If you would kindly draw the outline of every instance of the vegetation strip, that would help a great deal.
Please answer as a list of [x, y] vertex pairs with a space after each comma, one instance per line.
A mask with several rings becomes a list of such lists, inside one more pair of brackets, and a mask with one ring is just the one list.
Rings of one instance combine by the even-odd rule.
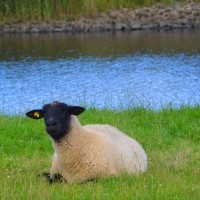
[[[131, 31], [136, 30], [153, 29], [157, 30], [182, 29], [187, 28], [191, 29], [193, 28], [200, 29], [200, 3], [178, 3], [170, 5], [158, 4], [148, 7], [135, 8], [133, 3], [132, 7], [129, 1], [121, 6], [113, 4], [107, 12], [103, 8], [99, 8], [97, 2], [96, 4], [92, 1], [95, 7], [93, 13], [90, 8], [88, 12], [86, 8], [84, 13], [76, 8], [77, 12], [73, 11], [71, 4], [59, 3], [50, 7], [55, 11], [50, 14], [45, 14], [46, 12], [39, 10], [32, 5], [32, 10], [26, 15], [21, 13], [29, 7], [22, 9], [19, 13], [16, 11], [17, 7], [20, 11], [22, 4], [18, 5], [16, 0], [13, 12], [11, 12], [11, 5], [0, 4], [0, 23], [2, 24], [0, 27], [0, 33], [31, 32], [86, 32], [109, 31], [116, 31], [120, 30], [123, 31], [127, 30]], [[83, 4], [79, 3], [83, 6]]]
[[82, 124], [95, 123], [109, 124], [115, 126], [141, 143], [148, 155], [148, 168], [147, 173], [139, 176], [124, 176], [116, 178], [103, 179], [97, 182], [92, 182], [85, 184], [76, 184], [68, 185], [64, 183], [57, 183], [51, 186], [48, 185], [45, 180], [37, 176], [42, 173], [49, 170], [52, 155], [53, 151], [51, 141], [44, 132], [44, 124], [42, 120], [37, 123], [33, 120], [19, 116], [0, 116], [0, 160], [1, 158], [0, 167], [0, 199], [101, 199], [183, 199], [198, 199], [200, 195], [199, 185], [200, 173], [199, 169], [200, 163], [200, 106], [193, 107], [187, 107], [176, 110], [170, 109], [166, 109], [156, 112], [142, 108], [138, 108], [122, 111], [116, 111], [89, 109], [78, 118]]

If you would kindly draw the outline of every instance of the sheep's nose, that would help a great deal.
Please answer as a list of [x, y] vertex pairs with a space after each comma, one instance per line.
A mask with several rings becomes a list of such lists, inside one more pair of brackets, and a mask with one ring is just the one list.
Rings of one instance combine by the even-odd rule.
[[47, 127], [52, 126], [58, 125], [57, 124], [56, 120], [55, 120], [51, 118], [46, 121], [46, 125]]

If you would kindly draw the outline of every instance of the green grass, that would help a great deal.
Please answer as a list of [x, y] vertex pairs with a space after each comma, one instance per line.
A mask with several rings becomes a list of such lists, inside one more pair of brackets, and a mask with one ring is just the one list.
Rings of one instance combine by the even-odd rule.
[[[113, 9], [126, 8], [134, 8], [138, 6], [149, 6], [158, 2], [166, 4], [172, 4], [178, 2], [186, 2], [186, 0], [178, 0], [180, 1], [174, 0], [108, 0], [110, 1], [104, 0], [0, 0], [0, 24], [18, 22], [24, 22], [32, 20], [40, 20], [44, 21], [55, 20], [72, 20], [80, 17], [81, 16], [95, 16], [99, 12], [107, 12]], [[200, 0], [193, 0], [196, 2], [200, 2]]]
[[110, 178], [84, 184], [75, 184], [69, 185], [62, 183], [57, 183], [50, 186], [46, 183], [44, 179], [37, 177], [41, 172], [49, 170], [53, 151], [51, 141], [44, 132], [43, 120], [36, 121], [24, 117], [16, 116], [12, 117], [4, 116], [0, 116], [0, 199], [7, 200], [18, 199], [22, 200], [31, 199], [57, 199], [61, 200], [72, 199], [111, 199], [115, 200], [138, 199], [150, 200], [155, 199], [178, 199], [182, 200], [195, 199], [199, 199], [200, 193], [200, 106], [192, 108], [188, 107], [177, 110], [170, 109], [162, 110], [157, 112], [141, 108], [136, 108], [123, 111], [116, 111], [89, 109], [79, 117], [82, 124], [95, 123], [107, 123], [117, 127], [140, 142], [146, 151], [148, 156], [148, 169], [147, 173], [133, 177], [125, 176], [117, 178]]

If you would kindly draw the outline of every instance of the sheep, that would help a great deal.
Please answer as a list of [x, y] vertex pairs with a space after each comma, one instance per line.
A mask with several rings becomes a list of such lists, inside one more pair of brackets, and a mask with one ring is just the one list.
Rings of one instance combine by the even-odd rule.
[[55, 151], [52, 160], [52, 164], [50, 169], [50, 173], [44, 173], [49, 183], [53, 182], [61, 177], [68, 183], [81, 183], [102, 178], [121, 175], [125, 173], [129, 175], [134, 175], [147, 170], [147, 156], [144, 150], [140, 144], [120, 131], [116, 128], [109, 125], [104, 125], [98, 124], [82, 126], [76, 116], [82, 113], [85, 109], [79, 106], [70, 106], [64, 103], [58, 102], [57, 101], [50, 104], [44, 105], [42, 109], [32, 110], [26, 113], [27, 116], [34, 119], [44, 118], [46, 129], [46, 131], [52, 139], [53, 146]]

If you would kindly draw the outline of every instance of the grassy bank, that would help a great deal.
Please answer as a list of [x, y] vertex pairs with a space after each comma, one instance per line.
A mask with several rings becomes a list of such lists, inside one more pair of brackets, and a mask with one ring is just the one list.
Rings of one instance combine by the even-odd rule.
[[[178, 2], [186, 2], [186, 0], [178, 0], [180, 1], [172, 0], [108, 0], [110, 1], [102, 0], [81, 0], [79, 1], [63, 0], [8, 0], [0, 0], [0, 23], [24, 22], [32, 20], [46, 20], [44, 21], [53, 20], [71, 20], [77, 18], [81, 16], [93, 16], [99, 12], [106, 12], [113, 9], [126, 8], [133, 8], [137, 6], [149, 6], [156, 3], [172, 4]], [[194, 2], [200, 2], [200, 0], [194, 0]]]
[[128, 177], [112, 178], [101, 180], [95, 183], [79, 184], [74, 184], [70, 185], [59, 183], [50, 186], [42, 179], [36, 176], [42, 172], [49, 170], [51, 157], [53, 152], [50, 140], [44, 132], [44, 126], [42, 120], [35, 121], [24, 117], [14, 117], [0, 116], [0, 158], [0, 199], [6, 200], [19, 199], [114, 199], [112, 200], [121, 199], [182, 199], [199, 199], [200, 193], [200, 106], [193, 108], [185, 108], [178, 110], [164, 110], [157, 112], [150, 111], [145, 109], [135, 109], [118, 112], [103, 110], [89, 110], [80, 116], [80, 120], [82, 124], [93, 123], [108, 123], [115, 126], [140, 142], [146, 150], [149, 160], [148, 173], [134, 177]]

